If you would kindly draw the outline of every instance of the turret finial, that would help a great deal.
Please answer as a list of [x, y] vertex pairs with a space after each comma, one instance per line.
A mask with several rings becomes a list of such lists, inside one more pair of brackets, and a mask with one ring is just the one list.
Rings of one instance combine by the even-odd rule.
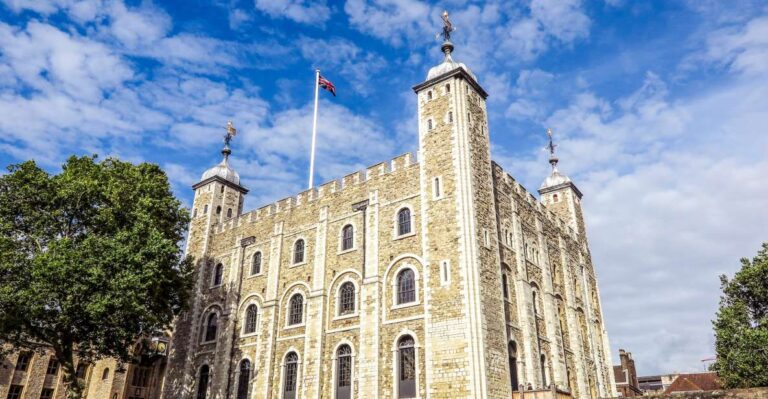
[[237, 130], [234, 126], [231, 120], [227, 122], [226, 129], [226, 133], [224, 136], [224, 141], [225, 145], [222, 150], [222, 154], [224, 155], [225, 162], [231, 153], [230, 144], [231, 140], [236, 136]]
[[555, 151], [557, 146], [553, 140], [553, 132], [551, 128], [547, 128], [547, 134], [549, 138], [549, 143], [546, 148], [549, 150], [550, 154], [549, 162], [552, 166], [553, 170], [557, 171], [557, 164], [559, 160], [555, 154]]
[[450, 40], [451, 34], [456, 29], [453, 25], [449, 18], [449, 15], [447, 11], [443, 11], [441, 17], [443, 21], [444, 26], [443, 27], [442, 32], [438, 33], [436, 37], [443, 36], [443, 43], [441, 49], [445, 54], [446, 58], [450, 58], [450, 53], [453, 51], [454, 47]]

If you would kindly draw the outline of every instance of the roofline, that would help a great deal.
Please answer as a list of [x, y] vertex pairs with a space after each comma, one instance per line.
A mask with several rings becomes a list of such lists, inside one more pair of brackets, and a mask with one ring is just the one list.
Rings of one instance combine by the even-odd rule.
[[576, 187], [576, 185], [572, 182], [566, 182], [551, 187], [541, 188], [538, 190], [539, 194], [544, 194], [555, 191], [565, 188], [569, 187], [574, 190], [580, 200], [583, 196], [582, 192]]
[[470, 74], [462, 67], [458, 67], [450, 71], [416, 85], [411, 88], [417, 93], [424, 88], [457, 75], [468, 81], [471, 86], [485, 99], [488, 97], [488, 94]]
[[238, 184], [236, 184], [220, 177], [220, 176], [214, 175], [191, 186], [195, 190], [209, 183], [216, 181], [221, 183], [246, 195], [249, 191], [248, 189]]

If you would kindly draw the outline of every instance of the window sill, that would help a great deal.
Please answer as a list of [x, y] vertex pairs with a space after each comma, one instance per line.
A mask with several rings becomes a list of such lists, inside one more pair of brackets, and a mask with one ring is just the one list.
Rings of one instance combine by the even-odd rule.
[[298, 263], [294, 263], [288, 266], [290, 268], [299, 267], [307, 264], [308, 262], [306, 261], [305, 261]]
[[353, 248], [343, 250], [339, 250], [337, 253], [337, 255], [341, 255], [356, 251], [358, 249], [355, 247], [351, 247]]
[[410, 237], [412, 237], [416, 235], [416, 231], [409, 233], [401, 235], [397, 235], [393, 237], [393, 240], [397, 240], [404, 239]]
[[213, 285], [209, 286], [209, 289], [213, 289], [222, 287], [225, 284], [221, 283], [223, 284]]
[[252, 274], [246, 277], [247, 278], [252, 278], [261, 277], [265, 275], [265, 273], [261, 272], [260, 273], [254, 274]]
[[407, 308], [416, 306], [420, 305], [420, 303], [417, 298], [417, 300], [415, 301], [402, 304], [394, 305], [389, 309], [393, 310]]
[[253, 333], [242, 334], [238, 337], [240, 338], [248, 338], [257, 337], [261, 334], [258, 331]]
[[336, 321], [350, 319], [355, 318], [359, 316], [359, 313], [357, 312], [353, 313], [344, 315], [334, 316], [332, 319], [332, 321]]
[[301, 324], [288, 325], [283, 328], [283, 330], [288, 330], [300, 328], [306, 326], [304, 322], [300, 323]]

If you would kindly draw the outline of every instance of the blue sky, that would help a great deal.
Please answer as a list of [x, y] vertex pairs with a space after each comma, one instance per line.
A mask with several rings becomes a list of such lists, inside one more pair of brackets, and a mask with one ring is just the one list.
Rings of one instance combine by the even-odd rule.
[[754, 255], [761, 241], [768, 239], [768, 159], [768, 7], [764, 2], [744, 0], [593, 1], [567, 0], [474, 1], [354, 0], [332, 2], [293, 0], [140, 2], [136, 1], [0, 0], [0, 162], [4, 165], [32, 159], [54, 172], [69, 154], [91, 154], [158, 163], [167, 170], [176, 193], [189, 205], [192, 185], [205, 169], [218, 162], [224, 124], [231, 118], [240, 131], [233, 145], [233, 163], [250, 190], [246, 209], [302, 191], [307, 180], [314, 67], [337, 85], [338, 97], [322, 94], [316, 178], [323, 182], [416, 148], [415, 98], [410, 88], [425, 79], [428, 68], [439, 62], [439, 12], [448, 9], [456, 26], [454, 59], [468, 64], [490, 95], [488, 102], [493, 157], [533, 192], [547, 173], [544, 128], [556, 130], [562, 168], [585, 193], [584, 205], [614, 357], [620, 346], [634, 353], [641, 374], [701, 369], [700, 359], [713, 355], [711, 324], [719, 298], [718, 274], [736, 271], [739, 257]]

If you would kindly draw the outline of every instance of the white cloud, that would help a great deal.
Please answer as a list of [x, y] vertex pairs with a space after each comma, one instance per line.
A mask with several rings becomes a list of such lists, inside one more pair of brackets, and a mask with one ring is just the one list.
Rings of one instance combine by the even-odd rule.
[[734, 71], [751, 75], [768, 73], [768, 16], [763, 16], [750, 21], [744, 26], [732, 26], [715, 32], [709, 35], [707, 42], [708, 46], [706, 55], [709, 60], [728, 66]]
[[330, 17], [331, 11], [325, 3], [325, 1], [297, 0], [255, 0], [255, 7], [259, 10], [274, 18], [278, 17], [282, 17], [290, 19], [296, 22], [316, 25], [325, 23]]
[[352, 42], [341, 38], [333, 38], [328, 40], [303, 37], [297, 41], [297, 46], [303, 57], [317, 67], [324, 71], [329, 79], [333, 79], [333, 75], [342, 76], [353, 84], [355, 90], [361, 94], [366, 95], [373, 90], [369, 85], [370, 80], [388, 65], [380, 55], [362, 49]]
[[344, 9], [347, 14], [352, 25], [359, 30], [397, 46], [401, 45], [407, 40], [411, 40], [419, 37], [423, 38], [428, 36], [434, 28], [437, 12], [431, 9], [427, 3], [417, 0], [347, 0]]

